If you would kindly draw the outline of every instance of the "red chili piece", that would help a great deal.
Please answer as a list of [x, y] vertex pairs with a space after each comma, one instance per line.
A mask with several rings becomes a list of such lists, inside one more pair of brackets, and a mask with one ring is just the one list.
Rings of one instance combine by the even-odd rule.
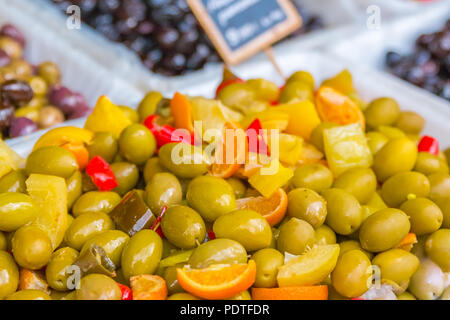
[[163, 234], [161, 226], [161, 222], [162, 218], [165, 213], [167, 209], [167, 206], [164, 206], [162, 209], [160, 214], [159, 217], [158, 217], [150, 228], [152, 230], [156, 232], [162, 238], [164, 238], [164, 234]]
[[214, 233], [212, 229], [208, 232], [208, 238], [209, 240], [213, 240], [216, 239], [215, 233]]
[[438, 155], [439, 151], [439, 144], [438, 140], [430, 136], [423, 136], [418, 145], [418, 151], [421, 152], [427, 152], [436, 155]]
[[94, 184], [98, 187], [100, 191], [109, 191], [113, 189], [118, 186], [115, 176], [110, 166], [104, 159], [99, 156], [96, 156], [90, 160], [86, 168], [86, 173], [91, 177]]
[[144, 124], [153, 134], [157, 143], [157, 147], [159, 148], [168, 143], [175, 142], [185, 142], [194, 145], [194, 135], [192, 134], [187, 137], [180, 134], [176, 134], [176, 129], [167, 124], [163, 125], [162, 126], [158, 124], [159, 116], [157, 115], [151, 115], [145, 119]]
[[[253, 152], [266, 155], [270, 155], [267, 144], [266, 143], [263, 136], [262, 135], [262, 126], [260, 121], [257, 117], [250, 125], [247, 129], [246, 133], [249, 144], [248, 142], [249, 148], [249, 152]], [[254, 137], [256, 134], [256, 141], [257, 141], [256, 145], [254, 145], [254, 141], [255, 141]]]
[[121, 291], [121, 300], [133, 300], [133, 295], [132, 291], [128, 286], [118, 283], [117, 283]]

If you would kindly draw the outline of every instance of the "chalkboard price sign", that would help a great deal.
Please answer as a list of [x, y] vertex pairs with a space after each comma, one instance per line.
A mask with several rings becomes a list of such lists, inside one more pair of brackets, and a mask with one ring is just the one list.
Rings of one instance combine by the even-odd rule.
[[229, 64], [237, 64], [262, 50], [267, 48], [274, 43], [285, 37], [301, 26], [301, 18], [295, 8], [289, 0], [188, 0], [189, 5], [225, 62]]

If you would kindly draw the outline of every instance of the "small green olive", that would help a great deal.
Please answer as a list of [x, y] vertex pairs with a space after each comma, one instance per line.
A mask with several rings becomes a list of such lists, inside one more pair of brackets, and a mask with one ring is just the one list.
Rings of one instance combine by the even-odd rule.
[[148, 128], [141, 124], [132, 124], [123, 130], [120, 136], [119, 141], [119, 150], [121, 155], [127, 160], [137, 165], [143, 165], [154, 153], [156, 149], [156, 141], [152, 133]]
[[443, 272], [450, 272], [450, 229], [440, 229], [431, 234], [427, 239], [425, 243], [425, 250], [427, 254], [436, 264], [440, 266]]
[[284, 258], [283, 254], [276, 250], [271, 248], [266, 248], [258, 251], [254, 253], [251, 259], [255, 261], [256, 265], [256, 277], [254, 285], [255, 287], [266, 288], [272, 288], [277, 286], [277, 278], [278, 268], [284, 264]]
[[277, 248], [281, 253], [287, 252], [294, 255], [299, 255], [303, 253], [308, 247], [312, 247], [315, 242], [315, 235], [314, 228], [307, 222], [303, 220], [295, 218], [291, 218], [279, 228], [280, 232], [277, 242]]
[[306, 188], [311, 189], [317, 192], [321, 192], [331, 187], [333, 180], [333, 174], [328, 168], [321, 164], [306, 164], [297, 168], [294, 173], [292, 180], [293, 185], [297, 188]]
[[40, 174], [45, 174], [59, 176], [65, 178], [69, 178], [78, 168], [78, 163], [73, 153], [61, 147], [50, 146], [41, 148], [34, 151], [28, 156], [26, 163], [26, 171], [28, 175], [33, 173]]
[[81, 279], [80, 284], [80, 288], [76, 290], [76, 300], [121, 300], [121, 291], [119, 287], [115, 281], [111, 278], [105, 275], [99, 274], [89, 274]]
[[355, 196], [358, 201], [362, 204], [364, 204], [368, 202], [375, 191], [377, 186], [377, 182], [376, 177], [372, 170], [367, 168], [353, 168], [346, 171], [338, 177], [334, 183], [333, 187], [342, 189], [346, 191]]
[[395, 175], [386, 180], [382, 187], [381, 191], [381, 195], [384, 201], [388, 206], [393, 207], [398, 207], [405, 201], [412, 196], [415, 197], [427, 197], [430, 191], [430, 183], [427, 177], [421, 173], [415, 172], [403, 172]]
[[214, 239], [202, 244], [195, 249], [189, 259], [188, 264], [193, 268], [206, 268], [214, 264], [242, 264], [247, 263], [247, 253], [244, 247], [239, 242], [229, 239]]
[[69, 247], [65, 247], [60, 249], [59, 249], [53, 253], [46, 267], [45, 274], [46, 272], [46, 279], [49, 285], [52, 289], [60, 291], [64, 291], [68, 290], [68, 281], [71, 274], [69, 267], [76, 261], [79, 255], [78, 251]]
[[430, 200], [426, 198], [416, 198], [405, 201], [400, 207], [400, 211], [401, 210], [406, 213], [409, 217], [411, 225], [411, 232], [415, 233], [418, 236], [428, 234], [433, 232], [437, 230], [441, 227], [443, 220], [443, 215], [441, 210], [435, 203]]
[[52, 252], [53, 252], [52, 243], [47, 233], [38, 227], [33, 225], [23, 226], [16, 231], [12, 239], [12, 251], [15, 259], [20, 266], [34, 270], [39, 269], [46, 265], [50, 259]]
[[320, 227], [324, 222], [327, 215], [327, 206], [326, 202], [323, 197], [322, 197], [314, 191], [310, 189], [302, 188], [298, 188], [289, 192], [288, 197], [288, 212], [287, 212], [289, 216], [304, 220], [310, 224], [315, 228]]
[[178, 204], [181, 202], [183, 197], [181, 185], [179, 181], [176, 176], [167, 172], [155, 173], [149, 182], [146, 187], [146, 201], [152, 211], [153, 212], [158, 215], [163, 207]]
[[1, 273], [0, 280], [0, 299], [4, 298], [15, 292], [18, 286], [19, 282], [19, 271], [17, 266], [12, 256], [8, 253], [6, 251], [0, 250], [0, 269]]

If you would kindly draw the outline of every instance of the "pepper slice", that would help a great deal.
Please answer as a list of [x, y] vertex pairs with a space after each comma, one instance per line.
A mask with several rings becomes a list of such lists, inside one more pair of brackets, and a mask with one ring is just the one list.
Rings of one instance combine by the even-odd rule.
[[152, 230], [156, 232], [162, 238], [164, 238], [164, 234], [163, 234], [161, 226], [161, 222], [162, 218], [165, 213], [167, 209], [167, 206], [164, 206], [161, 211], [160, 215], [157, 218], [153, 224], [150, 228]]
[[423, 136], [418, 145], [418, 151], [421, 152], [427, 152], [436, 155], [438, 155], [439, 151], [439, 144], [438, 140], [433, 137], [429, 136]]
[[248, 142], [248, 151], [265, 155], [270, 155], [270, 152], [262, 134], [262, 127], [261, 122], [257, 117], [249, 126], [246, 131]]
[[132, 291], [128, 286], [118, 283], [117, 283], [121, 291], [121, 300], [133, 300], [133, 295]]
[[194, 135], [191, 133], [189, 137], [183, 136], [185, 135], [176, 134], [176, 129], [169, 125], [165, 124], [161, 126], [158, 122], [161, 119], [160, 116], [154, 114], [148, 117], [144, 120], [144, 124], [153, 134], [155, 138], [157, 143], [157, 147], [159, 148], [168, 143], [175, 142], [181, 142], [190, 143], [192, 146], [194, 143]]
[[96, 244], [92, 244], [86, 252], [77, 259], [73, 265], [79, 266], [81, 273], [81, 277], [91, 273], [97, 273], [104, 274], [111, 277], [115, 277], [115, 265], [106, 254], [105, 250], [100, 246]]
[[96, 156], [90, 160], [86, 168], [86, 173], [91, 177], [94, 184], [98, 187], [100, 191], [109, 191], [113, 189], [118, 186], [116, 178], [110, 166], [104, 159], [99, 156]]

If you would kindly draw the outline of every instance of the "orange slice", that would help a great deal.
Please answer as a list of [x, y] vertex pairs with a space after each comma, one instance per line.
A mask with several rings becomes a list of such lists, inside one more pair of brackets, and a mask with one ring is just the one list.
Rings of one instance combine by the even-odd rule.
[[191, 133], [195, 132], [194, 131], [192, 112], [192, 108], [187, 98], [183, 95], [177, 92], [176, 92], [173, 97], [170, 103], [170, 110], [173, 117], [174, 121], [175, 128], [186, 129]]
[[417, 238], [415, 233], [408, 233], [401, 241], [397, 246], [397, 248], [402, 249], [408, 251], [410, 251], [415, 243], [417, 243]]
[[288, 199], [286, 192], [280, 187], [271, 197], [267, 198], [262, 196], [254, 197], [250, 197], [237, 200], [237, 209], [250, 209], [260, 213], [268, 222], [272, 226], [277, 224], [284, 218], [287, 209]]
[[61, 147], [71, 152], [75, 157], [79, 166], [79, 170], [84, 170], [86, 167], [89, 161], [89, 153], [85, 146], [83, 144], [73, 143], [67, 143], [61, 146]]
[[168, 292], [165, 280], [159, 276], [155, 275], [145, 274], [141, 275], [130, 277], [130, 283], [133, 294], [133, 300], [164, 300], [167, 298]]
[[294, 287], [272, 288], [252, 288], [252, 299], [255, 300], [328, 300], [328, 285], [318, 285], [316, 286], [304, 286]]
[[345, 125], [355, 123], [359, 123], [364, 131], [365, 129], [365, 118], [363, 113], [361, 110], [349, 97], [330, 87], [322, 86], [316, 93], [316, 107], [322, 121], [336, 123], [340, 125]]
[[177, 277], [179, 282], [183, 289], [195, 296], [206, 299], [226, 299], [236, 295], [241, 292], [246, 290], [251, 287], [255, 280], [256, 272], [256, 263], [251, 259], [247, 264], [219, 265], [213, 265], [207, 268], [201, 269], [177, 268]]

